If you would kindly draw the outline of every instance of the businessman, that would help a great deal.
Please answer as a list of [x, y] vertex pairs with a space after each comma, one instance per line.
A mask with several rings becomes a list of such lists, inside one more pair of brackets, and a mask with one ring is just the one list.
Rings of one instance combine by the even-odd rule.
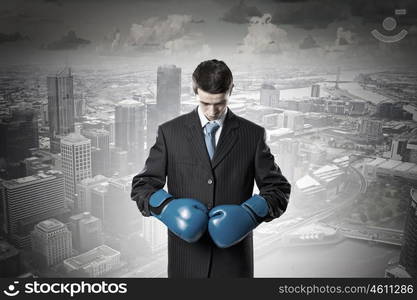
[[[156, 142], [151, 148], [143, 169], [133, 178], [131, 195], [143, 216], [157, 218], [168, 227], [168, 278], [253, 277], [253, 229], [263, 222], [268, 222], [281, 216], [287, 208], [292, 186], [283, 175], [266, 143], [266, 133], [264, 128], [233, 113], [227, 105], [234, 86], [232, 73], [225, 62], [213, 59], [200, 63], [192, 74], [193, 88], [199, 102], [197, 107], [192, 111], [161, 124], [158, 128]], [[259, 194], [253, 194], [254, 181], [258, 186]], [[167, 190], [163, 189], [167, 180]]]

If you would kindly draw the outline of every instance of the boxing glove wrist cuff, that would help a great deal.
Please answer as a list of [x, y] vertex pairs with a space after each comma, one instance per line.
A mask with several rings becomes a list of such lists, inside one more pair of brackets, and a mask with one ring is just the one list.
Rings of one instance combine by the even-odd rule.
[[152, 194], [149, 200], [149, 204], [150, 206], [155, 208], [160, 207], [163, 203], [167, 201], [168, 199], [173, 198], [173, 196], [162, 189], [160, 189], [158, 190]]
[[268, 213], [269, 209], [267, 202], [262, 196], [255, 194], [250, 198], [242, 204], [243, 207], [250, 210], [250, 212], [254, 213], [256, 215], [257, 219], [266, 217]]

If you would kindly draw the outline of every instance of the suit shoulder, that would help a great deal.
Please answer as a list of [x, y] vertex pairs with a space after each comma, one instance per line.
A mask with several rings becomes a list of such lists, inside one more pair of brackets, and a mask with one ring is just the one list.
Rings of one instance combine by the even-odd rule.
[[189, 112], [176, 117], [170, 120], [164, 122], [160, 124], [160, 128], [161, 127], [164, 129], [177, 128], [175, 127], [182, 126], [187, 121], [190, 116], [192, 112]]

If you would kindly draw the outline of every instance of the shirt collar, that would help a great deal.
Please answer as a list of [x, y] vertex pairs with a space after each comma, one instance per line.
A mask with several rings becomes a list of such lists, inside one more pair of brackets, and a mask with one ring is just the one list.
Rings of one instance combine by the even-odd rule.
[[[198, 106], [198, 113], [200, 120], [202, 128], [203, 127], [209, 122], [210, 122], [207, 118], [202, 111], [200, 106]], [[214, 120], [216, 122], [221, 126], [223, 125], [228, 109], [227, 105], [226, 108], [223, 112], [218, 119]]]

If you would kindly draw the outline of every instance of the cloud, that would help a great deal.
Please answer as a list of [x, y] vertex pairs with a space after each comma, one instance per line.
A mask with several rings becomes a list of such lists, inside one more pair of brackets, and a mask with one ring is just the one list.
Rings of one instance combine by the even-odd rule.
[[333, 0], [307, 0], [303, 1], [276, 1], [278, 3], [272, 16], [273, 16], [272, 20], [274, 24], [281, 25], [291, 25], [309, 30], [316, 28], [326, 28], [331, 23], [336, 21], [345, 20], [349, 15], [349, 8], [347, 4], [341, 1]]
[[106, 35], [105, 35], [100, 44], [96, 46], [96, 51], [101, 54], [107, 54], [117, 52], [117, 51], [122, 49], [123, 48], [122, 41], [122, 37], [119, 28], [115, 28], [111, 31]]
[[349, 45], [355, 43], [355, 35], [349, 30], [344, 30], [343, 27], [339, 27], [337, 30], [336, 34], [336, 38], [335, 45], [338, 46], [342, 46]]
[[300, 43], [299, 48], [302, 49], [307, 49], [316, 48], [320, 46], [316, 43], [316, 42], [314, 38], [310, 35], [308, 35], [308, 36], [304, 38], [304, 40]]
[[188, 29], [188, 25], [192, 22], [192, 17], [189, 15], [168, 15], [165, 19], [154, 17], [149, 18], [140, 24], [132, 24], [129, 33], [127, 40], [128, 46], [143, 47], [147, 44], [153, 44], [164, 45], [168, 42], [178, 39], [185, 35]]
[[243, 44], [238, 47], [238, 53], [271, 53], [276, 54], [282, 52], [287, 45], [287, 34], [285, 30], [279, 28], [275, 25], [271, 23], [271, 14], [265, 14], [261, 17], [253, 17], [250, 19], [250, 23], [248, 27], [248, 33], [243, 40]]
[[367, 47], [371, 47], [377, 45], [364, 41], [366, 40], [359, 40], [357, 35], [353, 32], [342, 27], [338, 27], [336, 31], [336, 38], [333, 44], [327, 45], [325, 48], [326, 53], [332, 53], [330, 52], [337, 53], [337, 52], [344, 53], [354, 53], [352, 52], [358, 53], [358, 49], [362, 47], [362, 46]]
[[194, 56], [199, 59], [201, 60], [205, 59], [209, 59], [209, 58], [212, 54], [212, 50], [210, 46], [207, 44], [203, 44], [200, 50], [196, 52]]
[[251, 17], [260, 17], [263, 15], [262, 14], [257, 7], [253, 6], [249, 6], [244, 3], [244, 0], [241, 0], [238, 4], [232, 7], [227, 11], [224, 14], [220, 19], [227, 22], [241, 24], [248, 23]]
[[212, 52], [210, 46], [204, 42], [203, 36], [200, 34], [195, 34], [191, 35], [185, 35], [180, 38], [168, 41], [164, 45], [162, 53], [167, 56], [184, 57], [193, 57], [199, 59], [208, 59]]
[[26, 40], [28, 40], [30, 39], [26, 36], [22, 36], [22, 34], [18, 32], [11, 34], [0, 33], [0, 44], [6, 43], [15, 42]]
[[92, 43], [88, 40], [77, 37], [75, 32], [71, 30], [65, 35], [58, 40], [47, 45], [45, 49], [52, 50], [74, 50], [78, 48], [89, 44]]
[[164, 44], [164, 52], [169, 55], [183, 53], [190, 50], [190, 49], [195, 47], [197, 45], [197, 41], [193, 38], [190, 36], [183, 36], [179, 38], [172, 40], [169, 41]]

